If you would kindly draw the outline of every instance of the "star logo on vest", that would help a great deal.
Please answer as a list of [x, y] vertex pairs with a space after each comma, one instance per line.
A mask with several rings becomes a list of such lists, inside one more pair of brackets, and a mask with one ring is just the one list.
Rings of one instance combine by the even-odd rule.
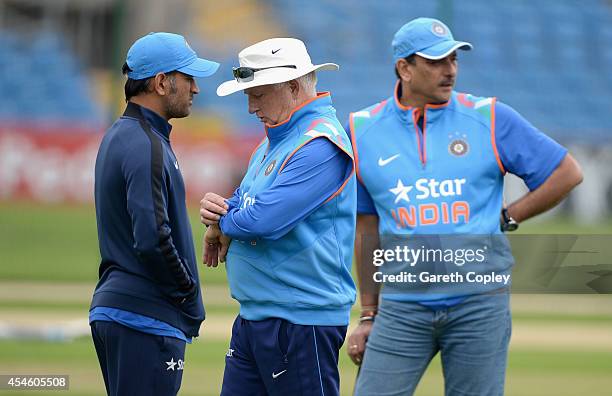
[[265, 172], [265, 176], [271, 175], [270, 174], [273, 170], [276, 164], [276, 160], [274, 160], [266, 167]]
[[389, 191], [395, 195], [395, 199], [394, 203], [396, 204], [401, 200], [403, 200], [407, 202], [410, 202], [410, 198], [407, 194], [412, 190], [413, 186], [404, 186], [401, 180], [402, 179], [398, 179], [397, 184], [398, 185], [394, 188], [389, 189]]
[[448, 147], [449, 153], [453, 155], [458, 157], [463, 156], [469, 151], [469, 146], [467, 142], [467, 134], [460, 134], [458, 131], [453, 134], [449, 134], [449, 138], [451, 141]]

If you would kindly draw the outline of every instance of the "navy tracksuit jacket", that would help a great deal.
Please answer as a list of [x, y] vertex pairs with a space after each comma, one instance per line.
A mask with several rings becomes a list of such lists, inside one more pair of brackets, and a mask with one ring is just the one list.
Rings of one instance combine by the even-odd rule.
[[205, 316], [202, 300], [192, 234], [185, 204], [185, 189], [178, 163], [170, 145], [169, 136], [171, 129], [170, 124], [154, 112], [130, 102], [124, 113], [105, 134], [98, 153], [95, 170], [95, 195], [96, 213], [101, 259], [98, 284], [94, 293], [91, 308], [100, 306], [117, 308], [161, 320], [183, 331], [187, 337], [197, 336], [200, 325]]

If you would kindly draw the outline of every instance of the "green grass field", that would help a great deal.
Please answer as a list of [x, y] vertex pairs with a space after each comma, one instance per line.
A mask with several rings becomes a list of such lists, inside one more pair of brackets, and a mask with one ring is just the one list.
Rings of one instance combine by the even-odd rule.
[[[66, 320], [79, 320], [86, 325], [89, 299], [97, 278], [98, 252], [94, 212], [90, 206], [42, 206], [35, 204], [0, 202], [0, 323], [36, 325]], [[612, 386], [612, 296], [541, 296], [513, 295], [513, 335], [507, 377], [506, 395], [544, 396], [610, 395]], [[230, 299], [225, 283], [224, 267], [213, 269], [199, 267], [208, 317], [202, 330], [202, 336], [188, 347], [181, 395], [218, 395], [222, 376], [224, 357], [228, 344], [231, 323], [237, 312], [237, 304]], [[70, 395], [98, 395], [105, 394], [94, 349], [88, 336], [68, 341], [0, 340], [0, 374], [70, 374]], [[580, 227], [570, 221], [556, 219], [552, 222], [525, 224], [520, 231], [527, 233], [579, 233], [612, 234], [612, 222]], [[435, 359], [419, 385], [416, 395], [443, 395], [441, 364]], [[342, 395], [350, 395], [356, 370], [342, 350], [340, 363]], [[197, 221], [197, 209], [192, 208], [192, 220], [198, 253], [203, 230]], [[5, 392], [0, 394], [38, 395], [43, 392]]]

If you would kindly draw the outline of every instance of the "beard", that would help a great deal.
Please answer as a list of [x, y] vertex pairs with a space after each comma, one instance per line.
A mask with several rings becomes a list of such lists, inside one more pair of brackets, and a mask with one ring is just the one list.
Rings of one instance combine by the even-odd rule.
[[182, 118], [186, 117], [190, 114], [191, 110], [191, 105], [188, 99], [184, 99], [177, 97], [179, 95], [171, 94], [168, 98], [166, 105], [166, 113], [169, 119], [172, 118]]
[[174, 76], [171, 76], [170, 81], [171, 88], [170, 89], [170, 95], [168, 95], [166, 103], [166, 112], [168, 119], [175, 118], [182, 118], [186, 117], [190, 114], [191, 110], [191, 105], [190, 101], [194, 97], [191, 95], [187, 98], [183, 95], [179, 95]]

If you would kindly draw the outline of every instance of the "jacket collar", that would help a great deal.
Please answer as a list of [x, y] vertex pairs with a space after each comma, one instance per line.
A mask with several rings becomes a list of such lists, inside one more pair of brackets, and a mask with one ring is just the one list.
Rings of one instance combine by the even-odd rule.
[[[414, 113], [420, 109], [410, 106], [404, 106], [399, 99], [401, 96], [401, 85], [399, 79], [395, 86], [393, 96], [394, 107], [400, 118], [404, 121], [413, 121]], [[454, 90], [449, 101], [439, 104], [427, 104], [425, 107], [427, 122], [432, 122], [436, 119], [452, 104], [455, 93]]]
[[334, 110], [332, 106], [331, 96], [329, 92], [322, 92], [292, 110], [288, 118], [282, 122], [272, 125], [266, 124], [266, 133], [270, 142], [281, 140], [288, 135], [299, 122], [302, 119], [310, 115], [326, 113]]
[[127, 106], [124, 112], [123, 116], [135, 118], [147, 122], [150, 126], [167, 140], [168, 140], [171, 132], [172, 126], [169, 122], [155, 112], [147, 108], [132, 102], [128, 102]]

